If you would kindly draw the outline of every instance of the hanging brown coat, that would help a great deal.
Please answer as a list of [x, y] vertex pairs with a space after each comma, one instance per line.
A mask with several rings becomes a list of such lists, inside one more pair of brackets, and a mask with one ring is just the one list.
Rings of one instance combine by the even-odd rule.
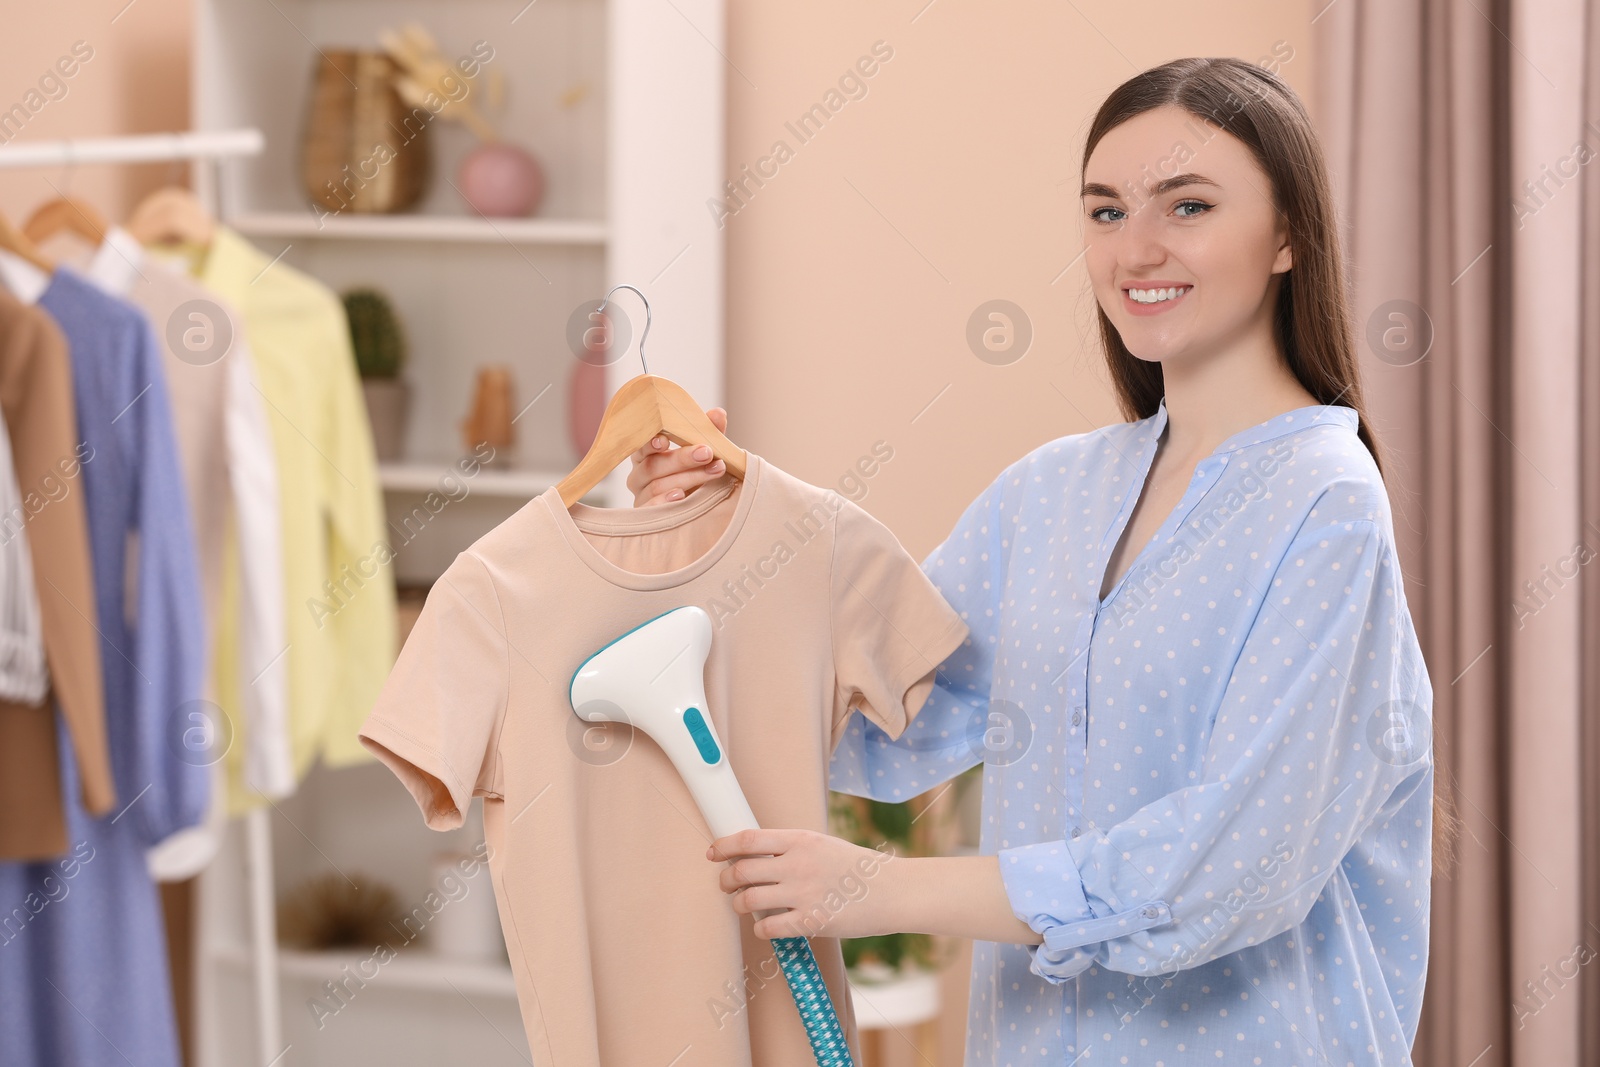
[[[0, 860], [49, 859], [69, 849], [58, 761], [56, 709], [64, 716], [81, 782], [84, 806], [91, 815], [103, 815], [115, 807], [116, 797], [108, 750], [98, 635], [92, 620], [96, 608], [83, 497], [75, 478], [83, 460], [74, 410], [72, 375], [65, 339], [47, 315], [0, 290], [0, 407], [8, 426], [34, 568], [51, 691], [37, 707], [0, 701]], [[14, 529], [21, 516], [0, 516], [0, 530]]]

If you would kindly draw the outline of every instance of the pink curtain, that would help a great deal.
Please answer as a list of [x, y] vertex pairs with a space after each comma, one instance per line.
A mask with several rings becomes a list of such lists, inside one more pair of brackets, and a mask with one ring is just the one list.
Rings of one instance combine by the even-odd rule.
[[1600, 580], [1600, 456], [1600, 11], [1581, 0], [1314, 0], [1319, 87], [1314, 100], [1345, 222], [1371, 413], [1391, 457], [1389, 480], [1410, 599], [1435, 687], [1435, 752], [1461, 824], [1453, 869], [1434, 883], [1430, 967], [1415, 1063], [1432, 1067], [1600, 1064]]

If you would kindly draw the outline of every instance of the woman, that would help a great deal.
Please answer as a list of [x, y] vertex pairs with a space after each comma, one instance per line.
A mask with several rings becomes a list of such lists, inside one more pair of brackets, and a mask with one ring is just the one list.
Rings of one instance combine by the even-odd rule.
[[[1407, 608], [1377, 451], [1364, 419], [1333, 205], [1321, 152], [1299, 99], [1273, 74], [1235, 59], [1182, 59], [1142, 73], [1119, 87], [1098, 111], [1083, 152], [1086, 258], [1113, 383], [1131, 421], [1051, 441], [1013, 463], [971, 505], [923, 568], [971, 629], [912, 724], [896, 739], [857, 715], [832, 758], [832, 788], [887, 801], [906, 800], [984, 762], [982, 856], [889, 861], [861, 899], [831, 916], [817, 906], [868, 851], [826, 835], [781, 829], [737, 834], [714, 842], [707, 859], [740, 857], [718, 876], [740, 914], [786, 908], [754, 924], [761, 937], [926, 932], [974, 938], [967, 1063], [1407, 1064], [1426, 971], [1433, 824], [1432, 690]], [[665, 449], [662, 440], [636, 454], [630, 480], [638, 505], [679, 498], [721, 470], [699, 449]]]

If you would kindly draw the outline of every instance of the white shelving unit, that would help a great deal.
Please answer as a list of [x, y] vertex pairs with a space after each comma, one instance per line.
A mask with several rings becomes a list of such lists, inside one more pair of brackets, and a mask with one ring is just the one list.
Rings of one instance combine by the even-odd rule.
[[[480, 494], [526, 501], [560, 480], [567, 471], [551, 469], [491, 470], [481, 470], [471, 481], [472, 491]], [[408, 462], [379, 464], [380, 483], [386, 492], [401, 494], [420, 494], [432, 491], [455, 469], [448, 463]]]
[[229, 223], [239, 232], [254, 237], [348, 239], [398, 241], [475, 242], [490, 243], [567, 245], [604, 247], [607, 239], [606, 223], [596, 220], [522, 219], [494, 219], [442, 216], [338, 216], [323, 218], [297, 212], [266, 212], [232, 217]]
[[[395, 571], [402, 584], [429, 582], [465, 547], [576, 466], [566, 427], [568, 380], [576, 361], [565, 346], [571, 311], [625, 281], [646, 291], [655, 318], [648, 348], [651, 368], [680, 382], [706, 407], [723, 403], [723, 246], [707, 203], [720, 197], [724, 176], [723, 0], [284, 0], [194, 0], [193, 125], [196, 131], [259, 128], [267, 142], [261, 156], [195, 172], [196, 187], [226, 224], [335, 289], [371, 284], [389, 293], [408, 334], [413, 398], [404, 459], [379, 468], [393, 529], [450, 472], [479, 364], [511, 365], [520, 417], [507, 469], [484, 468], [467, 481], [471, 493], [441, 511], [421, 535], [399, 547]], [[508, 962], [464, 963], [443, 956], [421, 938], [362, 985], [345, 983], [347, 1004], [319, 1022], [307, 1007], [366, 957], [364, 953], [309, 953], [277, 948], [273, 903], [307, 878], [331, 872], [390, 885], [408, 907], [427, 895], [434, 852], [466, 850], [482, 838], [480, 803], [462, 829], [441, 835], [425, 829], [414, 803], [383, 766], [371, 763], [334, 771], [314, 769], [295, 796], [232, 824], [222, 853], [200, 879], [196, 944], [197, 1058], [202, 1066], [473, 1063], [477, 1067], [531, 1063]], [[327, 215], [304, 198], [295, 168], [318, 48], [377, 48], [377, 30], [414, 21], [429, 28], [448, 57], [487, 41], [507, 87], [506, 107], [488, 114], [505, 140], [532, 150], [546, 170], [545, 200], [531, 219], [473, 217], [453, 187], [454, 169], [475, 140], [455, 123], [432, 123], [435, 178], [423, 201], [406, 215]], [[624, 466], [588, 499], [601, 505], [624, 506]], [[607, 368], [609, 390], [639, 372], [636, 353]], [[642, 327], [638, 300], [624, 291], [615, 300]], [[486, 870], [474, 892], [490, 892]]]

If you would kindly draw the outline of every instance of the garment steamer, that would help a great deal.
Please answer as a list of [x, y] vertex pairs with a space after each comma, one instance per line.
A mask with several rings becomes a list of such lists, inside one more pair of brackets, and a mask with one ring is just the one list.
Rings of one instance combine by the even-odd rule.
[[[569, 684], [569, 699], [576, 713], [585, 721], [627, 723], [651, 736], [676, 767], [716, 839], [758, 826], [708, 715], [702, 675], [713, 635], [708, 614], [697, 606], [683, 606], [659, 615], [622, 634], [582, 662]], [[800, 936], [770, 939], [820, 1067], [853, 1067], [848, 1045], [808, 941]]]

